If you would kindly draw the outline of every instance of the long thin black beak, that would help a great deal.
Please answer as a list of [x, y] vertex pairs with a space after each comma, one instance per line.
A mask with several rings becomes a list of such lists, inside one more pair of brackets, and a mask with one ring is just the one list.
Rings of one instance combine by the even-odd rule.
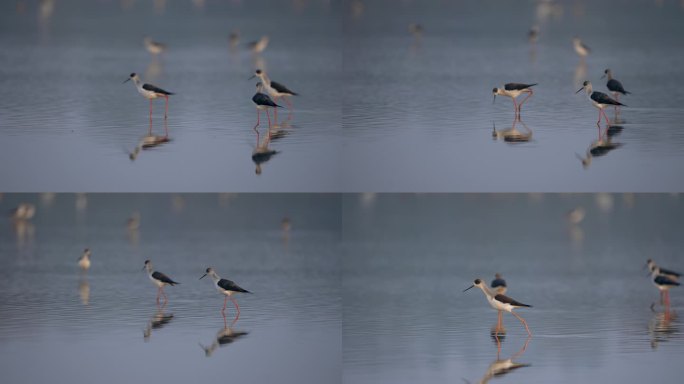
[[256, 77], [256, 75], [252, 75], [248, 80], [250, 80]]
[[205, 278], [203, 277], [207, 276], [206, 272], [202, 277], [198, 278], [200, 279]]
[[496, 98], [496, 94], [495, 92], [493, 99], [493, 103], [491, 104], [494, 104]]
[[583, 87], [579, 89], [576, 93], [578, 93], [582, 90], [584, 89], [584, 85]]
[[143, 269], [142, 267], [141, 271], [145, 269], [146, 267], [147, 266], [143, 266]]
[[605, 74], [601, 76], [601, 80], [602, 79], [606, 77], [606, 74]]
[[125, 80], [122, 84], [123, 84], [131, 80], [130, 76], [129, 78]]
[[470, 289], [474, 287], [474, 285], [471, 285], [471, 286], [464, 290], [463, 292], [465, 292]]

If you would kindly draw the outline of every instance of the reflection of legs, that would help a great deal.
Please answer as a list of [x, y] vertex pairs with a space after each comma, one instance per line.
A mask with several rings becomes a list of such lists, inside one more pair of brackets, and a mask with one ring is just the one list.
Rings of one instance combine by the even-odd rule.
[[495, 334], [495, 338], [497, 345], [497, 361], [500, 360], [501, 344], [500, 339], [499, 339], [497, 334]]
[[152, 135], [152, 118], [150, 113], [149, 125], [148, 134], [148, 135]]
[[255, 128], [259, 126], [260, 124], [260, 111], [257, 107], [257, 118], [258, 116], [257, 122], [255, 126]]
[[529, 90], [527, 97], [518, 105], [518, 113], [520, 113], [522, 105], [531, 97], [533, 93], [532, 90]]
[[167, 118], [168, 110], [168, 100], [169, 100], [168, 96], [165, 96], [165, 119]]
[[514, 108], [515, 118], [517, 118], [518, 114], [518, 105], [515, 98], [512, 98], [514, 104]]
[[525, 320], [521, 317], [515, 313], [511, 311], [510, 313], [512, 314], [520, 320], [523, 324], [529, 336], [533, 336], [532, 335]]
[[267, 108], [266, 110], [269, 123], [269, 130], [271, 127], [271, 123], [269, 111]]
[[521, 354], [525, 352], [529, 342], [531, 340], [531, 336], [528, 336], [522, 348], [511, 357], [511, 360], [513, 360], [520, 356]]
[[153, 107], [152, 103], [153, 103], [152, 99], [148, 99], [150, 100], [150, 108], [149, 112], [150, 120], [152, 119], [152, 115]]
[[501, 310], [499, 310], [498, 313], [497, 330], [501, 330], [503, 327], [502, 322], [503, 314]]
[[290, 101], [288, 96], [283, 97], [288, 107], [289, 112], [288, 115], [288, 120], [291, 120], [292, 116], [292, 112], [293, 110], [291, 101]]

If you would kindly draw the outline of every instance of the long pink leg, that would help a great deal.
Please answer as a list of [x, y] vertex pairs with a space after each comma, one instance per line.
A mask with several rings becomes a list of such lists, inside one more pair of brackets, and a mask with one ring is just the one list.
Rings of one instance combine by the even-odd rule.
[[515, 313], [511, 311], [510, 313], [512, 314], [520, 320], [523, 324], [529, 336], [533, 336], [532, 335], [525, 320], [521, 317]]
[[255, 128], [259, 126], [260, 124], [260, 111], [261, 110], [257, 109], [257, 114], [258, 118], [257, 123], [255, 126]]
[[240, 310], [239, 305], [238, 305], [236, 300], [231, 297], [230, 298], [230, 299], [233, 303], [234, 304], [237, 311], [237, 313], [236, 317], [234, 321], [238, 321], [236, 320], [239, 319], [240, 314]]
[[606, 120], [607, 127], [608, 126], [610, 126], [610, 122], [608, 118], [603, 109], [600, 109], [601, 112]]
[[168, 110], [168, 103], [169, 97], [167, 96], [165, 96], [165, 119], [167, 118]]
[[270, 133], [271, 123], [269, 111], [267, 108], [266, 110], [269, 123], [269, 131]]
[[166, 304], [168, 300], [168, 298], [165, 293], [162, 286], [161, 288], [160, 286], [160, 291], [162, 295], [164, 298], [164, 304]]
[[518, 113], [518, 106], [515, 98], [512, 98], [512, 99], [514, 103], [514, 108], [515, 116], [517, 119]]
[[502, 321], [502, 311], [499, 310], [498, 313], [498, 318], [497, 327], [499, 330], [503, 328]]
[[597, 125], [600, 125], [602, 115], [601, 117], [601, 110], [599, 107], [599, 120], [597, 121]]
[[153, 110], [152, 99], [150, 99], [150, 119], [152, 119], [152, 114]]
[[293, 111], [292, 104], [288, 97], [284, 97], [284, 99], [288, 107], [289, 112], [288, 115], [288, 120], [291, 120]]
[[[277, 123], [277, 107], [274, 107], [274, 118], [276, 125]], [[277, 104], [279, 97], [274, 97], [274, 102]]]
[[224, 300], [224, 305], [222, 311], [223, 312], [225, 311], [227, 304], [228, 296], [226, 296]]
[[518, 110], [520, 113], [522, 105], [532, 96], [533, 92], [530, 90], [527, 97], [520, 103], [518, 107]]

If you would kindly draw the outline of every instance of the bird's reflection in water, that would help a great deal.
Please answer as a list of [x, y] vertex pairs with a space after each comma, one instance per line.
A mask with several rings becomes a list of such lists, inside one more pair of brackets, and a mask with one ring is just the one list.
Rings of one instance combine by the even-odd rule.
[[90, 287], [89, 282], [86, 276], [82, 276], [80, 281], [79, 283], [78, 290], [81, 302], [84, 306], [88, 306], [89, 305], [90, 293]]
[[[502, 139], [506, 142], [513, 143], [520, 143], [529, 142], [532, 138], [533, 133], [525, 123], [521, 120], [520, 116], [516, 116], [514, 120], [511, 128], [503, 130], [496, 130], [495, 124], [493, 128], [492, 136], [494, 140]], [[519, 131], [516, 126], [519, 122], [522, 127], [524, 131]]]
[[599, 139], [592, 142], [588, 149], [586, 151], [585, 156], [576, 153], [576, 157], [580, 160], [584, 169], [588, 169], [591, 164], [594, 157], [599, 157], [607, 155], [610, 152], [622, 146], [622, 143], [614, 142], [611, 140], [622, 131], [623, 127], [619, 126], [609, 126], [602, 135], [599, 129]]
[[165, 305], [160, 305], [162, 306], [157, 306], [157, 310], [151, 318], [147, 324], [146, 328], [143, 332], [144, 340], [149, 341], [153, 330], [157, 330], [163, 327], [172, 321], [175, 316], [171, 313], [164, 312]]
[[154, 55], [151, 62], [147, 67], [145, 73], [146, 79], [149, 81], [157, 80], [161, 75], [163, 71], [163, 66], [161, 61], [158, 57], [158, 55]]
[[489, 366], [486, 371], [484, 376], [477, 382], [483, 384], [484, 384], [494, 377], [500, 377], [520, 368], [528, 367], [532, 364], [514, 362], [514, 360], [520, 357], [525, 351], [531, 338], [532, 337], [527, 337], [521, 349], [514, 354], [510, 358], [504, 359], [500, 359], [501, 349], [501, 336], [494, 338], [497, 344], [497, 354], [496, 359]]
[[667, 341], [671, 337], [679, 334], [677, 315], [674, 311], [671, 310], [669, 306], [665, 306], [662, 312], [654, 311], [655, 303], [653, 303], [650, 308], [654, 313], [654, 315], [650, 322], [648, 327], [651, 340], [651, 345], [652, 349], [656, 349], [659, 343]]
[[156, 135], [153, 134], [152, 125], [152, 120], [150, 119], [148, 134], [141, 139], [133, 150], [134, 151], [128, 152], [129, 159], [134, 162], [138, 157], [141, 151], [145, 149], [151, 149], [162, 145], [171, 141], [168, 134], [168, 124], [166, 118], [164, 121], [164, 126], [165, 132], [164, 136]]
[[253, 129], [256, 133], [256, 145], [252, 153], [251, 157], [256, 167], [255, 172], [259, 176], [262, 172], [262, 164], [267, 162], [275, 155], [280, 152], [269, 148], [270, 143], [271, 139], [271, 131], [269, 130], [267, 134], [262, 141], [260, 138], [260, 133], [256, 125]]
[[582, 86], [583, 83], [587, 77], [587, 65], [584, 59], [581, 59], [578, 63], [575, 70], [574, 79], [574, 86], [577, 87]]
[[221, 347], [232, 343], [240, 338], [249, 334], [249, 332], [242, 331], [231, 328], [237, 320], [233, 320], [230, 325], [227, 325], [225, 315], [224, 316], [224, 327], [220, 329], [217, 333], [214, 341], [208, 346], [199, 343], [199, 345], [204, 351], [206, 357], [210, 357], [218, 347]]

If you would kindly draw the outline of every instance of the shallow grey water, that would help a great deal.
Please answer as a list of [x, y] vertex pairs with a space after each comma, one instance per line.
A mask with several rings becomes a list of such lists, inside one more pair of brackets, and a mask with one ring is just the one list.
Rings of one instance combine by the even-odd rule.
[[[684, 57], [684, 8], [677, 2], [625, 1], [522, 2], [488, 1], [351, 1], [345, 11], [344, 34], [343, 183], [343, 191], [435, 192], [566, 191], [682, 191], [684, 160], [681, 149], [684, 139], [681, 128], [684, 112], [681, 106]], [[620, 99], [628, 105], [619, 116], [623, 130], [611, 140], [623, 145], [603, 156], [596, 156], [586, 170], [575, 154], [584, 156], [598, 138], [597, 111], [583, 94], [575, 94], [583, 80], [591, 80], [598, 91], [606, 92], [605, 81], [599, 78], [608, 67], [632, 94]], [[511, 99], [499, 96], [492, 106], [492, 89], [509, 82], [536, 83], [535, 94], [523, 107], [522, 120], [533, 134], [527, 143], [507, 143], [491, 139], [494, 125], [498, 131], [512, 128], [513, 110]], [[594, 50], [583, 67], [573, 49], [571, 40], [576, 34]], [[534, 23], [542, 29], [536, 50], [530, 50], [526, 34]], [[422, 23], [426, 31], [418, 42], [407, 31], [410, 22]]]
[[[337, 154], [341, 121], [338, 95], [328, 91], [339, 86], [341, 61], [340, 13], [327, 1], [296, 3], [279, 1], [207, 2], [202, 9], [191, 2], [166, 2], [165, 10], [155, 10], [152, 2], [98, 2], [74, 1], [16, 2], [6, 2], [0, 5], [0, 163], [2, 191], [99, 191], [103, 192], [170, 191], [336, 191], [339, 182]], [[293, 100], [295, 108], [289, 122], [287, 112], [281, 110], [278, 127], [274, 127], [269, 149], [279, 152], [265, 161], [251, 159], [258, 141], [253, 128], [258, 118], [252, 100], [256, 81], [247, 81], [257, 67], [266, 69], [272, 78], [302, 95]], [[140, 74], [143, 80], [177, 94], [170, 98], [168, 128], [171, 141], [156, 148], [142, 151], [134, 162], [128, 156], [149, 130], [149, 104], [130, 83], [121, 84], [132, 71]], [[155, 61], [142, 45], [145, 34], [168, 45], [168, 52]], [[271, 42], [262, 55], [254, 56], [245, 49], [246, 43], [268, 34]], [[164, 135], [163, 100], [154, 101], [153, 134]], [[228, 36], [233, 29], [241, 30], [241, 46], [234, 52], [229, 51]], [[262, 145], [269, 128], [263, 112], [259, 129]], [[260, 175], [255, 172], [259, 161]]]
[[[680, 376], [679, 364], [684, 348], [681, 318], [683, 303], [681, 289], [673, 289], [671, 310], [667, 312], [660, 305], [650, 308], [659, 295], [642, 268], [649, 257], [675, 270], [683, 270], [681, 251], [684, 241], [680, 235], [684, 205], [680, 196], [656, 195], [344, 195], [343, 305], [344, 382], [356, 383], [475, 382], [487, 382], [497, 361], [512, 358], [514, 363], [529, 364], [497, 377], [502, 382], [548, 383], [607, 382], [633, 383], [677, 381]], [[508, 296], [534, 307], [517, 311], [528, 323], [533, 335], [522, 353], [528, 334], [512, 315], [504, 315], [505, 336], [497, 359], [497, 342], [489, 335], [497, 316], [478, 289], [462, 292], [478, 276], [489, 282], [498, 271], [508, 281]], [[568, 210], [578, 207], [586, 209], [585, 221], [573, 226], [564, 219]]]
[[[223, 381], [306, 383], [341, 382], [341, 311], [339, 263], [337, 250], [339, 238], [339, 195], [88, 195], [84, 198], [60, 194], [52, 199], [29, 195], [8, 194], [0, 202], [3, 212], [23, 201], [37, 204], [36, 218], [27, 223], [0, 221], [0, 368], [4, 382], [33, 383], [42, 381], [119, 383], [124, 382], [214, 382]], [[242, 312], [228, 334], [220, 311], [224, 300], [208, 279], [198, 280], [208, 266], [254, 293], [237, 297]], [[170, 301], [160, 312], [155, 302], [156, 289], [141, 270], [144, 260], [150, 258], [156, 268], [182, 284], [164, 288]], [[92, 266], [86, 275], [79, 272], [76, 261], [85, 246], [92, 249]], [[128, 232], [125, 220], [135, 211], [141, 212], [140, 229]], [[281, 218], [289, 217], [292, 224], [288, 235], [280, 231]], [[230, 326], [236, 312], [228, 307], [226, 325]]]

